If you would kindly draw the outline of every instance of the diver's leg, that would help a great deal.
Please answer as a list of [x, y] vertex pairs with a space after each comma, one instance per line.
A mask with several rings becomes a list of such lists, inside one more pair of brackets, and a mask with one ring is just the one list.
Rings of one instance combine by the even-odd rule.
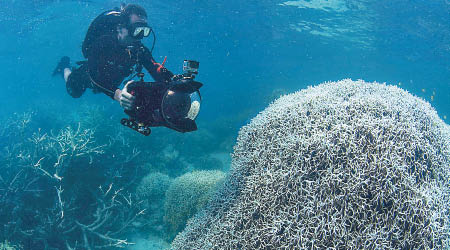
[[70, 95], [75, 98], [78, 98], [82, 96], [86, 89], [89, 84], [90, 79], [88, 75], [87, 66], [87, 64], [83, 64], [78, 68], [65, 68], [64, 71], [64, 77], [66, 81], [66, 89], [69, 94]]
[[60, 75], [64, 77], [66, 80], [65, 75], [65, 70], [66, 68], [70, 68], [70, 58], [67, 56], [63, 56], [58, 63], [52, 74], [53, 76]]
[[69, 68], [65, 68], [63, 72], [64, 72], [63, 75], [65, 82], [67, 83], [69, 77], [72, 72], [73, 71]]
[[74, 98], [79, 98], [84, 93], [86, 89], [89, 84], [90, 79], [88, 75], [87, 64], [83, 64], [77, 68], [71, 67], [70, 62], [70, 58], [66, 56], [63, 56], [58, 63], [56, 67], [53, 72], [53, 76], [60, 75], [64, 78], [66, 85], [67, 92]]

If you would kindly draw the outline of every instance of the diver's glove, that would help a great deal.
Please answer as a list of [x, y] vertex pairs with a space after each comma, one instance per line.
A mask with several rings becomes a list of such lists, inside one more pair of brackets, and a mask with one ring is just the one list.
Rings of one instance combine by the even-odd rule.
[[118, 101], [121, 107], [122, 107], [126, 110], [130, 110], [134, 108], [136, 99], [133, 92], [134, 91], [128, 92], [128, 86], [135, 81], [128, 81], [122, 90], [117, 89], [114, 95], [114, 99]]
[[61, 74], [64, 78], [64, 69], [66, 68], [70, 68], [70, 58], [67, 56], [63, 56], [60, 60], [53, 72], [52, 76], [55, 76]]

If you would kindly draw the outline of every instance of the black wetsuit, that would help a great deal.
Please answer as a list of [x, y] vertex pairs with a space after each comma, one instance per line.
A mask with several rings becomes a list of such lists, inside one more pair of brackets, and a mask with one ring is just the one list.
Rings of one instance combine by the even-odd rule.
[[74, 69], [69, 77], [66, 85], [68, 93], [73, 97], [77, 98], [81, 96], [87, 88], [93, 89], [95, 93], [102, 92], [113, 98], [115, 91], [126, 77], [131, 75], [134, 71], [135, 65], [139, 62], [150, 74], [157, 82], [169, 81], [173, 75], [170, 71], [154, 60], [149, 49], [140, 42], [130, 47], [125, 47], [119, 44], [116, 30], [118, 24], [123, 20], [120, 16], [120, 12], [114, 11], [109, 11], [103, 13], [92, 22], [86, 35], [83, 45], [83, 54], [87, 61], [81, 62], [80, 67]]

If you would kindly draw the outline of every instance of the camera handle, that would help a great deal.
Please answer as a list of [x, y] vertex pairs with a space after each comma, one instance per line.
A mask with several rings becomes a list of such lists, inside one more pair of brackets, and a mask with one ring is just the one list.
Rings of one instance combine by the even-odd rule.
[[150, 135], [151, 133], [151, 131], [150, 126], [146, 126], [135, 121], [136, 120], [124, 118], [122, 119], [121, 120], [121, 124], [130, 128], [146, 136]]

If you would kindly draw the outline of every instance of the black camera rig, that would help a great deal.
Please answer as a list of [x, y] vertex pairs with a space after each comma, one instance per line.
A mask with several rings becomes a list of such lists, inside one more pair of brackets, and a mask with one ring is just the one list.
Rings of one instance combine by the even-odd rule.
[[197, 73], [198, 75], [199, 62], [188, 60], [184, 60], [183, 67], [183, 74], [175, 76], [170, 82], [144, 82], [144, 73], [140, 72], [137, 75], [141, 80], [130, 83], [127, 87], [127, 91], [136, 97], [135, 104], [133, 109], [124, 111], [130, 118], [123, 118], [120, 123], [146, 136], [150, 135], [151, 131], [150, 127], [164, 126], [182, 133], [187, 132], [195, 131], [197, 127], [195, 120], [199, 112], [201, 103], [201, 98], [199, 90], [204, 84], [194, 80]]

